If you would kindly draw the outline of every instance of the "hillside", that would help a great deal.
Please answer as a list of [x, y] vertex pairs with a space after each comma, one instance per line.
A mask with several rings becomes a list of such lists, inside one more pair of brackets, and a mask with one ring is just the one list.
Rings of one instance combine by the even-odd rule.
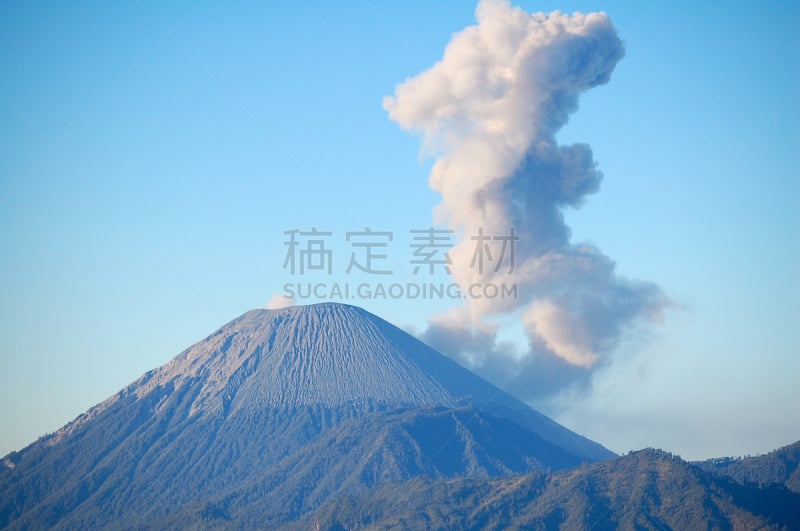
[[774, 484], [781, 484], [796, 493], [800, 493], [800, 441], [793, 444], [777, 449], [764, 455], [737, 459], [733, 458], [723, 458], [713, 459], [697, 463], [697, 465], [713, 474], [729, 477], [742, 484], [752, 484], [764, 486]]
[[418, 479], [402, 484], [384, 485], [367, 495], [336, 500], [305, 519], [302, 524], [327, 529], [591, 529], [597, 530], [628, 529], [741, 529], [800, 529], [800, 495], [779, 487], [756, 488], [713, 477], [702, 470], [662, 451], [643, 450], [622, 457], [551, 474], [536, 472], [515, 477], [491, 480], [462, 478], [437, 481]]

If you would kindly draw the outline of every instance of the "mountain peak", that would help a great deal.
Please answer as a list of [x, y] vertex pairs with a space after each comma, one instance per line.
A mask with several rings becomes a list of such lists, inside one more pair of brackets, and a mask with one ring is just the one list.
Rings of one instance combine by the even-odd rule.
[[181, 353], [165, 365], [147, 373], [124, 389], [57, 432], [51, 442], [55, 443], [121, 401], [146, 402], [155, 415], [175, 415], [174, 402], [176, 395], [181, 397], [181, 414], [190, 417], [223, 418], [238, 414], [249, 415], [278, 410], [286, 411], [306, 407], [339, 408], [344, 416], [358, 416], [377, 410], [410, 407], [442, 406], [447, 408], [472, 406], [493, 415], [507, 418], [577, 456], [590, 460], [604, 459], [614, 455], [602, 446], [574, 433], [522, 403], [394, 325], [358, 307], [334, 302], [270, 310], [260, 309], [248, 311]]
[[249, 311], [182, 353], [155, 374], [136, 391], [140, 393], [167, 382], [203, 381], [203, 387], [193, 408], [193, 412], [205, 409], [252, 407], [288, 408], [315, 405], [334, 407], [348, 404], [404, 406], [409, 405], [433, 405], [456, 406], [462, 401], [431, 374], [441, 356], [394, 326], [359, 308], [342, 304], [325, 303], [272, 310], [261, 309]]
[[[141, 527], [172, 528], [188, 513], [223, 518], [237, 507], [225, 501], [238, 500], [256, 522], [277, 524], [291, 520], [340, 494], [359, 492], [380, 481], [398, 481], [419, 475], [442, 477], [465, 475], [483, 477], [548, 468], [558, 469], [614, 456], [608, 450], [547, 418], [396, 327], [362, 309], [342, 304], [320, 304], [272, 310], [250, 310], [54, 433], [7, 457], [0, 469], [0, 527], [31, 528], [97, 528], [114, 523], [115, 528]], [[212, 505], [195, 507], [196, 500], [208, 500]], [[264, 501], [253, 512], [251, 500]]]

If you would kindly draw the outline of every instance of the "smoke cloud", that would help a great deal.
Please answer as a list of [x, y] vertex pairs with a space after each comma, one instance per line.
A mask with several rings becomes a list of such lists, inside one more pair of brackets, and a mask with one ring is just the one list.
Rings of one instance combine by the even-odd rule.
[[274, 293], [270, 299], [264, 307], [264, 309], [272, 310], [285, 308], [293, 305], [296, 303], [295, 299], [284, 294], [278, 293]]
[[[527, 399], [556, 392], [571, 384], [586, 382], [590, 375], [639, 324], [659, 318], [668, 301], [656, 284], [625, 279], [616, 273], [614, 262], [593, 245], [573, 243], [563, 210], [580, 207], [588, 195], [598, 192], [603, 176], [596, 166], [591, 148], [586, 144], [558, 145], [556, 135], [577, 108], [581, 93], [608, 82], [625, 49], [609, 18], [603, 13], [565, 15], [559, 12], [530, 14], [501, 0], [482, 0], [476, 8], [477, 24], [455, 34], [436, 65], [396, 86], [395, 95], [384, 98], [384, 108], [403, 129], [422, 133], [423, 151], [435, 157], [428, 184], [443, 197], [434, 215], [461, 236], [451, 253], [453, 278], [463, 287], [478, 283], [517, 283], [518, 298], [473, 298], [461, 307], [431, 318], [422, 339], [497, 382], [516, 376], [510, 385]], [[476, 267], [476, 235], [508, 235], [512, 226], [518, 238], [512, 267]], [[497, 344], [497, 329], [489, 317], [506, 314], [519, 315], [528, 341], [525, 353], [513, 353], [513, 346]], [[500, 238], [481, 243], [496, 260], [506, 251]]]

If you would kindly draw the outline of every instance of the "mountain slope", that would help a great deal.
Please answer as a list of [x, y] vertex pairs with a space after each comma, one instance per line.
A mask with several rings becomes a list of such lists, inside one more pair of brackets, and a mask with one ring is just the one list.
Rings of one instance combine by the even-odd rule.
[[[138, 399], [163, 399], [178, 388], [191, 387], [192, 399], [188, 415], [227, 416], [238, 411], [308, 406], [347, 407], [358, 413], [384, 406], [439, 405], [454, 407], [471, 404], [492, 414], [508, 418], [550, 441], [587, 460], [605, 459], [615, 455], [601, 446], [567, 429], [527, 406], [393, 325], [359, 308], [342, 304], [325, 303], [277, 310], [253, 310], [232, 321], [204, 340], [189, 348], [164, 366], [148, 373], [119, 393], [89, 411], [55, 434], [56, 441], [119, 401], [132, 396]], [[155, 414], [161, 407], [156, 403]]]
[[611, 456], [610, 452], [539, 414], [392, 325], [360, 309], [335, 303], [248, 312], [87, 412], [57, 432], [5, 457], [0, 468], [0, 527], [137, 527], [176, 518], [211, 518], [273, 516], [276, 524], [296, 518], [334, 496], [359, 492], [378, 481], [400, 481], [416, 475], [485, 477], [548, 468], [558, 469]]
[[[361, 495], [383, 483], [403, 481], [416, 477], [440, 478], [469, 476], [486, 478], [519, 473], [541, 468], [536, 456], [568, 466], [576, 464], [575, 458], [539, 439], [509, 421], [484, 415], [469, 408], [454, 410], [443, 408], [414, 408], [370, 415], [363, 419], [351, 419], [325, 432], [297, 452], [288, 456], [273, 467], [267, 468], [230, 488], [219, 491], [204, 500], [225, 515], [218, 524], [223, 527], [246, 528], [271, 528], [293, 521], [324, 503], [344, 494]], [[150, 514], [147, 521], [147, 527], [160, 528], [174, 526], [176, 520], [186, 524], [199, 522], [204, 515], [191, 505], [168, 515]], [[69, 524], [81, 524], [70, 519]]]
[[793, 444], [777, 449], [764, 455], [739, 459], [729, 458], [723, 458], [713, 459], [697, 463], [702, 468], [713, 474], [729, 477], [740, 483], [761, 485], [782, 484], [794, 492], [800, 494], [800, 441]]
[[551, 474], [537, 472], [517, 477], [488, 480], [461, 478], [434, 481], [420, 478], [401, 484], [385, 484], [360, 497], [347, 497], [331, 502], [293, 527], [317, 526], [321, 529], [404, 529], [433, 528], [460, 529], [688, 529], [800, 529], [800, 495], [783, 488], [772, 487], [764, 488], [749, 487], [714, 477], [678, 458], [657, 450], [644, 450], [618, 458]]

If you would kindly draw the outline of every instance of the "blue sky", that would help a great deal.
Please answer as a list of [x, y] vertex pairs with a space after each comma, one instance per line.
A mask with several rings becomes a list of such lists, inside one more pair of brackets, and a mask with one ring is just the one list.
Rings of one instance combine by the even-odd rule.
[[[380, 102], [399, 83], [433, 65], [454, 33], [475, 21], [473, 2], [355, 2], [331, 4], [195, 3], [5, 3], [0, 9], [0, 290], [0, 454], [17, 449], [61, 425], [246, 310], [264, 305], [292, 277], [283, 268], [285, 230], [315, 228], [340, 234], [367, 226], [396, 233], [398, 250], [408, 243], [407, 230], [429, 227], [439, 196], [427, 186], [431, 160], [420, 156], [419, 140], [390, 121]], [[733, 2], [706, 7], [687, 2], [525, 2], [515, 3], [529, 11], [606, 11], [627, 48], [608, 85], [589, 90], [558, 141], [590, 143], [605, 180], [582, 208], [565, 213], [575, 241], [592, 241], [616, 262], [621, 275], [656, 282], [675, 303], [659, 326], [615, 355], [617, 363], [596, 375], [592, 389], [568, 408], [544, 412], [619, 452], [645, 446], [658, 446], [690, 458], [762, 452], [800, 439], [800, 412], [795, 391], [800, 355], [800, 177], [794, 157], [800, 144], [800, 44], [794, 24], [800, 15], [798, 4]], [[355, 301], [398, 325], [423, 328], [426, 317], [449, 306], [447, 301]], [[333, 251], [343, 258], [348, 252], [341, 241]], [[394, 254], [398, 270], [405, 258]]]

